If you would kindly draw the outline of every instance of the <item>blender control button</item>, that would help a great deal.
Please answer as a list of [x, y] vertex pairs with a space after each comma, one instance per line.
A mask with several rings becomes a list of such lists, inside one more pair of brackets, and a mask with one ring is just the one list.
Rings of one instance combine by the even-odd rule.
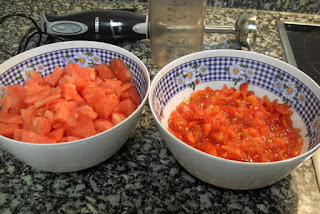
[[133, 30], [137, 32], [138, 31], [140, 31], [140, 26], [139, 25], [135, 25], [134, 27], [133, 25]]
[[81, 26], [77, 25], [79, 24], [71, 23], [59, 23], [57, 24], [56, 24], [52, 26], [52, 30], [57, 33], [70, 34], [74, 34], [80, 32], [82, 30]]

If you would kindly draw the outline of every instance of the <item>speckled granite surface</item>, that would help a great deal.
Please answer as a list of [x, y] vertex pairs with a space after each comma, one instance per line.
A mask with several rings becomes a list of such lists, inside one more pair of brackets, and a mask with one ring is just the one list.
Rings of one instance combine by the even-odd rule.
[[[291, 12], [301, 13], [320, 14], [320, 1], [316, 0], [271, 0], [273, 1], [267, 0], [238, 0], [208, 0], [207, 2], [208, 6], [211, 6], [223, 8], [237, 8], [246, 9], [269, 10], [274, 11]], [[148, 2], [148, 0], [109, 0], [112, 2]]]
[[[275, 184], [265, 188], [249, 191], [235, 191], [223, 189], [207, 184], [197, 179], [184, 170], [175, 160], [162, 141], [152, 119], [150, 111], [147, 105], [136, 128], [122, 149], [114, 156], [98, 166], [79, 172], [59, 174], [42, 172], [31, 168], [22, 163], [6, 152], [0, 149], [0, 213], [6, 214], [13, 213], [135, 213], [243, 213], [252, 214], [256, 213], [315, 214], [320, 212], [320, 196], [311, 159], [306, 161], [288, 176]], [[66, 13], [98, 8], [134, 8], [137, 12], [144, 13], [148, 12], [146, 4], [106, 3], [102, 1], [72, 1], [53, 1], [49, 0], [37, 1], [12, 1], [1, 1], [0, 9], [6, 13], [19, 12], [27, 13], [38, 20], [40, 11], [44, 9], [52, 13]], [[254, 51], [285, 60], [275, 23], [276, 19], [304, 22], [319, 22], [320, 15], [297, 14], [277, 12], [257, 11], [259, 33]], [[132, 43], [120, 43], [121, 46], [137, 55], [146, 65], [150, 72], [152, 79], [157, 72], [150, 55], [150, 45], [148, 39]], [[208, 7], [207, 23], [213, 23], [227, 25], [233, 25], [244, 9], [225, 9]], [[241, 48], [234, 41], [233, 35], [213, 34], [205, 34], [205, 40], [204, 49]], [[6, 54], [0, 53], [0, 62], [10, 58]], [[14, 37], [15, 28], [9, 27], [6, 31]]]

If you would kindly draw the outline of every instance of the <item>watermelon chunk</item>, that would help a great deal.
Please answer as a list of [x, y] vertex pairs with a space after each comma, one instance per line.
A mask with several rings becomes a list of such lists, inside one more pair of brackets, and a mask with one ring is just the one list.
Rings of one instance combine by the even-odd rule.
[[122, 81], [125, 82], [131, 81], [133, 75], [130, 71], [128, 67], [126, 65], [123, 60], [119, 59], [114, 59], [110, 61], [110, 63], [111, 69], [115, 72], [116, 76], [117, 79]]
[[109, 65], [105, 63], [101, 63], [101, 64], [95, 67], [95, 69], [98, 73], [100, 77], [104, 80], [108, 79], [112, 79], [116, 78], [116, 75]]
[[9, 123], [1, 122], [0, 120], [0, 135], [10, 138], [13, 138], [15, 130], [18, 129], [20, 129], [20, 126], [17, 124], [13, 123]]
[[43, 136], [48, 135], [51, 129], [51, 124], [49, 120], [47, 118], [43, 117], [33, 117], [32, 120], [30, 130], [34, 131], [39, 134]]
[[94, 125], [93, 120], [81, 114], [78, 114], [74, 121], [73, 127], [67, 127], [67, 128], [71, 135], [76, 136], [82, 138], [89, 137], [93, 135], [97, 134], [97, 132]]
[[119, 104], [119, 100], [117, 96], [114, 94], [109, 94], [111, 95], [107, 95], [96, 102], [94, 106], [95, 111], [97, 112], [100, 117], [107, 119], [113, 111], [117, 106]]
[[20, 114], [12, 113], [1, 113], [0, 116], [0, 120], [1, 122], [10, 123], [21, 124], [23, 123], [23, 119], [21, 115]]
[[41, 136], [41, 135], [33, 131], [29, 130], [22, 129], [21, 132], [21, 141], [26, 142], [34, 143], [45, 144], [49, 144], [58, 142], [56, 140], [45, 136]]
[[30, 79], [26, 80], [25, 83], [26, 86], [33, 85], [40, 85], [44, 84], [44, 81], [41, 74], [33, 70], [32, 72], [31, 70]]
[[123, 114], [115, 112], [113, 112], [111, 116], [111, 120], [114, 125], [116, 125], [120, 123], [127, 118], [126, 117], [124, 114]]
[[114, 111], [115, 112], [117, 112], [123, 114], [127, 116], [131, 115], [137, 108], [137, 104], [135, 104], [135, 103], [130, 100], [132, 99], [127, 98], [123, 100], [122, 99], [119, 104]]
[[92, 107], [88, 105], [83, 105], [79, 107], [78, 108], [77, 110], [82, 114], [93, 120], [95, 120], [98, 116], [98, 114], [94, 111]]
[[106, 119], [105, 119], [99, 118], [101, 119], [97, 119], [93, 121], [94, 123], [95, 129], [96, 127], [97, 132], [102, 132], [107, 130], [113, 127], [114, 125], [113, 123]]
[[106, 96], [104, 91], [99, 87], [85, 87], [81, 92], [82, 95], [84, 99], [90, 106], [94, 106], [96, 102], [102, 99]]
[[65, 128], [63, 127], [56, 129], [52, 131], [48, 134], [48, 138], [49, 137], [56, 140], [58, 142], [60, 142], [62, 139], [64, 134]]
[[0, 99], [1, 108], [0, 113], [8, 113], [13, 103], [11, 96], [10, 96], [6, 94]]
[[9, 112], [14, 113], [19, 113], [22, 108], [24, 108], [25, 104], [24, 105], [25, 95], [25, 90], [24, 86], [20, 85], [10, 85], [6, 86], [6, 94], [10, 96], [12, 99], [12, 104], [10, 109]]
[[55, 67], [52, 73], [45, 76], [44, 81], [48, 83], [48, 84], [52, 86], [56, 86], [57, 83], [60, 78], [64, 72], [64, 69], [60, 68], [59, 66], [55, 66]]
[[69, 82], [64, 82], [66, 83], [62, 84], [61, 89], [62, 87], [62, 98], [66, 99], [66, 100], [83, 101], [83, 98], [81, 97], [76, 89], [76, 86]]

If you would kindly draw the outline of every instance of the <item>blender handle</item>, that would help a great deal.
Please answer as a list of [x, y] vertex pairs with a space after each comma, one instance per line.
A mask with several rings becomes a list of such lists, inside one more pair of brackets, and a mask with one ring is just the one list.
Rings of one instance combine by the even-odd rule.
[[148, 16], [132, 12], [121, 10], [90, 10], [92, 11], [87, 11], [63, 15], [51, 15], [43, 11], [40, 15], [40, 27], [43, 32], [69, 40], [87, 40], [100, 41], [114, 43], [125, 40], [133, 41], [148, 38], [148, 24], [147, 22]]

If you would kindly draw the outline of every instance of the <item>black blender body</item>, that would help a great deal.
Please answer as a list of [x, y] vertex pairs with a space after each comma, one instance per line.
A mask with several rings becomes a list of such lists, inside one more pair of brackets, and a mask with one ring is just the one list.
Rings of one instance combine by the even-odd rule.
[[111, 43], [115, 43], [126, 40], [130, 41], [134, 41], [148, 38], [148, 25], [147, 20], [148, 16], [128, 11], [120, 10], [93, 10], [63, 15], [51, 15], [43, 11], [40, 17], [40, 27], [42, 31], [52, 35], [58, 36], [67, 40], [86, 40], [106, 42]]

